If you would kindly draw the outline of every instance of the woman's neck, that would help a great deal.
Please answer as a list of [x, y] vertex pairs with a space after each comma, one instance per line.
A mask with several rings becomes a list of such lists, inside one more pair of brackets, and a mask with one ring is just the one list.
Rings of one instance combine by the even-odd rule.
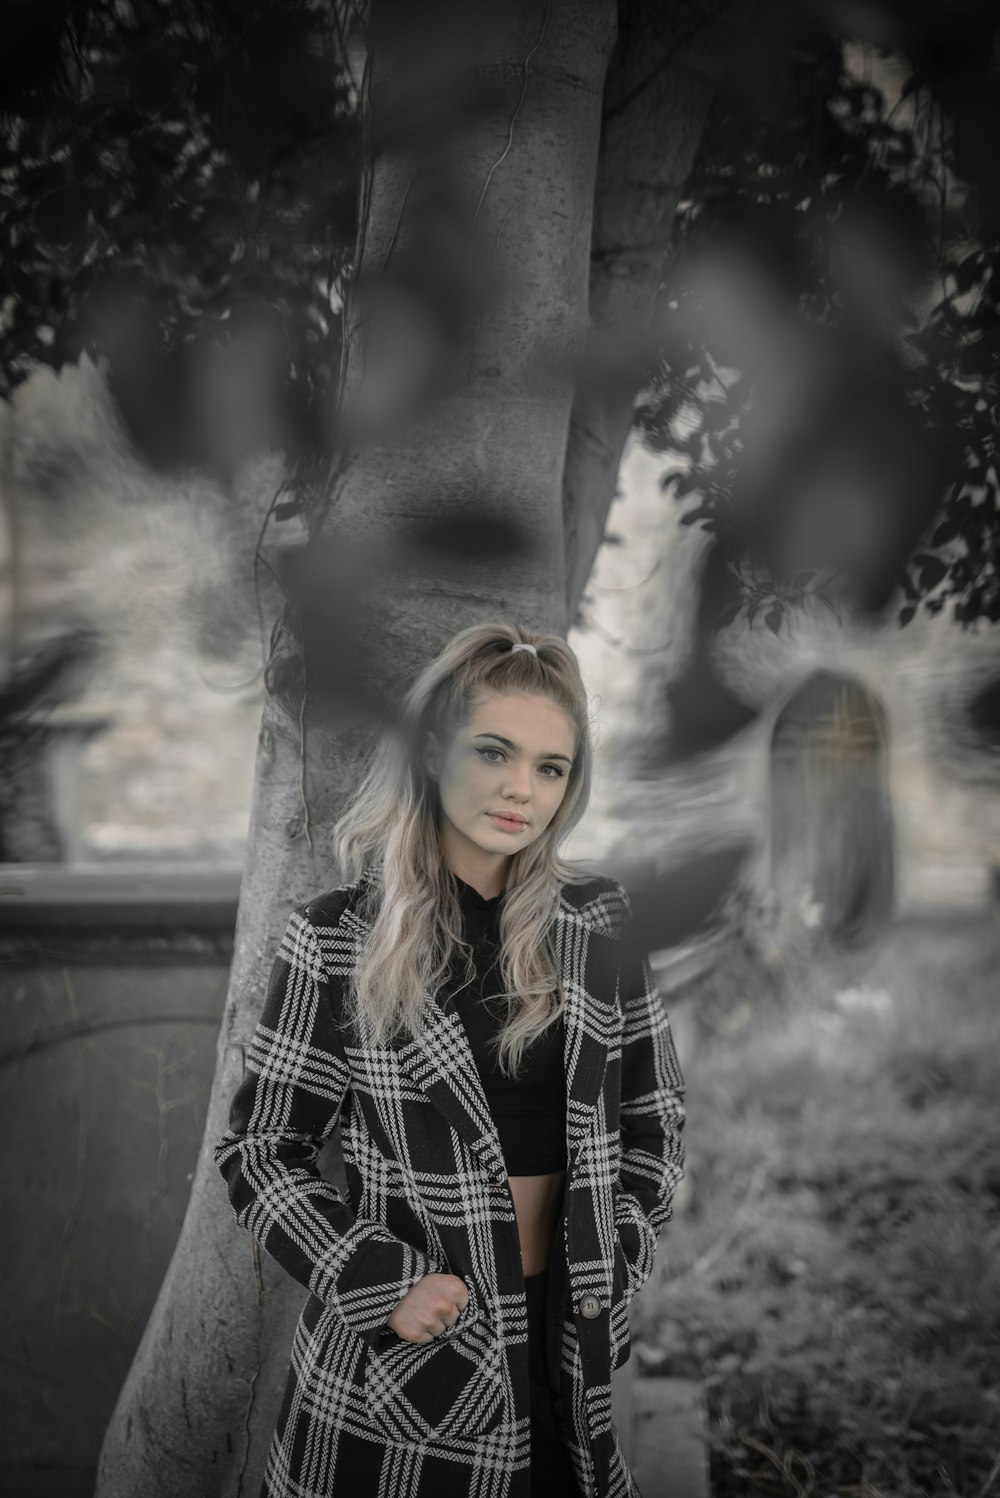
[[464, 910], [470, 910], [493, 914], [497, 912], [504, 893], [503, 889], [492, 895], [486, 895], [475, 886], [458, 875], [451, 872], [451, 879], [455, 881], [460, 903]]
[[[486, 900], [495, 898], [506, 888], [512, 858], [508, 855], [490, 854], [487, 850], [457, 849], [449, 845], [446, 834], [442, 841], [442, 854], [445, 867], [454, 875], [473, 888]], [[482, 851], [482, 861], [473, 856], [475, 851]]]
[[506, 868], [499, 875], [489, 879], [481, 874], [465, 873], [446, 865], [453, 876], [472, 889], [485, 901], [490, 901], [495, 899], [504, 892], [506, 881]]

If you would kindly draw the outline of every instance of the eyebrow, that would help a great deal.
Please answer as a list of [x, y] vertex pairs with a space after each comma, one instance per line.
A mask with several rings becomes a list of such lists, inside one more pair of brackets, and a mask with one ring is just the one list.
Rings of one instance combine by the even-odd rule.
[[[493, 738], [518, 753], [521, 747], [509, 739], [496, 733], [487, 732], [475, 735], [474, 738]], [[573, 762], [569, 756], [556, 752], [538, 756], [541, 758], [562, 760], [569, 764]]]

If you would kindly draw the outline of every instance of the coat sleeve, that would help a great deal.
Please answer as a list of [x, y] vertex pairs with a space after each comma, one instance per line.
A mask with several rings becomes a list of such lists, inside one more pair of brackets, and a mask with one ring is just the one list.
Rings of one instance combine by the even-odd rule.
[[341, 1192], [316, 1169], [319, 1148], [333, 1131], [349, 1087], [350, 1075], [318, 933], [303, 904], [293, 909], [270, 973], [263, 1008], [247, 1057], [244, 1075], [231, 1100], [229, 1127], [214, 1147], [214, 1158], [226, 1182], [235, 1220], [286, 1270], [362, 1335], [381, 1329], [404, 1294], [434, 1267], [423, 1254], [378, 1222], [356, 1214]]
[[621, 1080], [621, 1164], [615, 1199], [615, 1232], [626, 1266], [630, 1301], [651, 1275], [659, 1232], [672, 1215], [674, 1194], [684, 1174], [685, 1086], [666, 1009], [653, 975], [648, 954], [631, 941], [632, 908], [625, 888], [618, 883], [625, 914], [621, 935], [620, 1000], [624, 1017]]

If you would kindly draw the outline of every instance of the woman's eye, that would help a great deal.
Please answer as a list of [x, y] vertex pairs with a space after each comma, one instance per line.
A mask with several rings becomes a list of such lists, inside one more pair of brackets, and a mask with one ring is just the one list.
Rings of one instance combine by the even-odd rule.
[[[497, 760], [487, 759], [491, 755], [497, 755], [501, 760], [505, 758], [503, 751], [493, 747], [477, 747], [477, 753], [486, 759], [488, 763], [495, 764]], [[553, 775], [546, 775], [545, 778], [563, 778], [566, 772], [560, 767], [553, 765], [543, 765], [542, 770], [553, 771]]]

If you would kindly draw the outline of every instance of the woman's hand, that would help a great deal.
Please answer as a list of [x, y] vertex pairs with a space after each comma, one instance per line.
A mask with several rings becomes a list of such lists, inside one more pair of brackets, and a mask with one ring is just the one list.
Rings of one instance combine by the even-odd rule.
[[430, 1273], [417, 1282], [397, 1304], [387, 1322], [388, 1326], [406, 1341], [426, 1344], [455, 1322], [468, 1303], [469, 1293], [464, 1280], [452, 1274]]

